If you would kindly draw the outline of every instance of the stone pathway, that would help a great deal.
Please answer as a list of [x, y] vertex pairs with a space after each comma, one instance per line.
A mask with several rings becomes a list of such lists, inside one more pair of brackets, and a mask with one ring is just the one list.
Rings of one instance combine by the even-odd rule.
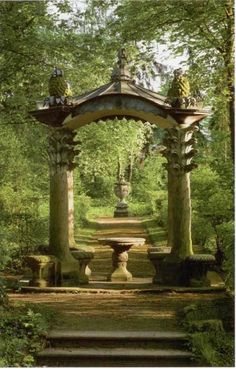
[[113, 330], [118, 331], [122, 330], [124, 331], [141, 330], [150, 331], [155, 330], [159, 331], [172, 330], [181, 330], [177, 320], [179, 310], [186, 305], [201, 301], [209, 301], [216, 298], [224, 297], [225, 293], [221, 291], [212, 293], [179, 293], [175, 292], [163, 293], [142, 293], [142, 291], [124, 293], [111, 290], [109, 294], [101, 293], [81, 293], [77, 294], [65, 293], [56, 293], [10, 294], [10, 302], [16, 303], [21, 301], [38, 304], [43, 304], [56, 310], [57, 317], [53, 328], [61, 329], [86, 330], [109, 331]]
[[92, 271], [91, 280], [101, 281], [105, 281], [111, 269], [112, 263], [111, 259], [112, 251], [110, 247], [101, 245], [96, 241], [100, 238], [109, 237], [132, 237], [145, 238], [147, 241], [144, 246], [133, 246], [129, 252], [128, 270], [132, 273], [135, 282], [136, 278], [148, 278], [149, 284], [154, 274], [154, 269], [147, 256], [147, 250], [149, 245], [148, 236], [141, 218], [115, 218], [103, 217], [105, 218], [100, 218], [96, 221], [98, 229], [91, 239], [93, 240], [88, 240], [88, 244], [93, 246], [95, 249], [95, 255], [94, 259], [91, 263], [91, 269]]
[[[183, 359], [189, 360], [189, 354], [183, 346], [179, 352], [176, 347], [176, 340], [170, 341], [170, 337], [181, 337], [182, 328], [178, 321], [178, 313], [186, 305], [201, 301], [205, 302], [225, 296], [225, 292], [221, 290], [216, 291], [203, 290], [199, 292], [187, 289], [180, 291], [175, 288], [164, 289], [156, 288], [151, 283], [154, 270], [147, 256], [148, 238], [141, 219], [135, 218], [124, 219], [101, 218], [97, 221], [98, 229], [92, 237], [83, 238], [83, 243], [93, 246], [95, 250], [95, 257], [91, 265], [92, 272], [90, 285], [83, 288], [63, 290], [64, 293], [23, 293], [9, 294], [11, 303], [27, 302], [46, 305], [54, 309], [56, 318], [53, 324], [53, 332], [64, 342], [61, 347], [53, 344], [49, 334], [50, 347], [41, 353], [39, 364], [51, 366], [146, 366], [171, 366], [191, 366], [191, 362], [186, 363]], [[126, 289], [126, 283], [117, 284], [106, 282], [106, 277], [110, 271], [112, 250], [108, 247], [99, 245], [97, 239], [105, 237], [142, 237], [147, 239], [146, 245], [134, 247], [129, 251], [128, 268], [133, 275], [133, 284], [129, 282]], [[118, 337], [122, 337], [123, 343], [118, 340], [112, 347], [109, 342], [104, 346], [93, 341], [102, 336], [108, 341], [111, 333]], [[159, 341], [165, 336], [169, 342], [168, 347], [161, 348], [160, 342], [154, 347], [148, 343], [157, 332]], [[90, 338], [86, 347], [80, 348], [81, 342], [81, 333]], [[138, 346], [134, 343], [138, 336], [148, 336], [149, 341], [142, 340]], [[77, 337], [72, 346], [68, 342], [72, 337]], [[138, 284], [142, 283], [147, 287], [142, 289]], [[128, 341], [134, 341], [129, 350]], [[172, 362], [170, 359], [173, 354]]]

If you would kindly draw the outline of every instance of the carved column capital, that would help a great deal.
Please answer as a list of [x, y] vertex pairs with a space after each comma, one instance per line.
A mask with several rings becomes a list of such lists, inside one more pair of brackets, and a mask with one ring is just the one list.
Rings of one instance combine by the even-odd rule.
[[193, 135], [196, 130], [200, 129], [196, 126], [191, 126], [187, 128], [183, 128], [177, 126], [177, 127], [166, 129], [166, 136], [163, 142], [165, 147], [161, 154], [167, 158], [167, 162], [165, 165], [168, 171], [175, 175], [180, 175], [189, 172], [198, 166], [195, 162], [192, 161], [193, 158], [198, 151], [195, 148], [196, 139]]
[[69, 170], [73, 170], [75, 166], [75, 162], [74, 160], [76, 156], [80, 152], [76, 148], [76, 146], [79, 142], [75, 140], [76, 132], [64, 129], [54, 129], [49, 131], [49, 142], [48, 151], [50, 162], [50, 167], [53, 172], [56, 172], [62, 168], [66, 168]]

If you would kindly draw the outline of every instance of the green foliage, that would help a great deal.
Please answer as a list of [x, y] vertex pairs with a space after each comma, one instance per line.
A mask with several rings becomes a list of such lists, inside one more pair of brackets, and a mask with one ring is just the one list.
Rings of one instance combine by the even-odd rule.
[[208, 319], [203, 320], [193, 320], [188, 322], [188, 331], [191, 332], [207, 332], [205, 331], [211, 332], [215, 332], [216, 334], [220, 334], [218, 333], [224, 330], [223, 329], [222, 321], [218, 319]]
[[[217, 171], [213, 169], [208, 165], [201, 164], [201, 165], [192, 175], [192, 195], [193, 217], [193, 242], [204, 246], [208, 251], [222, 255], [223, 258], [228, 252], [226, 267], [229, 280], [232, 282], [232, 265], [233, 261], [232, 257], [229, 253], [230, 247], [233, 243], [233, 224], [232, 220], [233, 214], [233, 197], [231, 189], [227, 187], [227, 183], [222, 183], [222, 178]], [[223, 225], [229, 223], [228, 227]]]
[[[39, 309], [29, 305], [24, 307], [11, 309], [0, 313], [1, 318], [0, 323], [0, 331], [1, 335], [0, 348], [1, 366], [14, 367], [27, 367], [34, 366], [35, 360], [35, 354], [43, 347], [45, 339], [46, 332], [49, 326], [49, 321], [53, 319], [54, 312], [44, 309]], [[39, 312], [36, 310], [42, 310]]]
[[148, 238], [151, 244], [157, 246], [162, 246], [166, 244], [166, 241], [167, 237], [166, 232], [162, 227], [158, 227], [158, 219], [152, 218], [144, 221], [144, 223], [143, 223], [146, 229], [148, 236]]
[[147, 201], [148, 202], [144, 202], [132, 203], [134, 202], [129, 203], [129, 207], [130, 213], [132, 216], [141, 216], [152, 215], [153, 213], [153, 209], [151, 203]]
[[1, 313], [1, 309], [8, 309], [9, 307], [9, 301], [8, 296], [7, 294], [5, 285], [1, 278], [0, 279], [0, 311]]
[[88, 213], [88, 219], [92, 219], [105, 216], [113, 216], [114, 210], [114, 203], [112, 206], [106, 205], [103, 204], [107, 202], [102, 199], [96, 199], [92, 201], [92, 206], [90, 209]]
[[234, 289], [234, 244], [235, 246], [234, 239], [234, 225], [233, 221], [228, 221], [230, 222], [225, 222], [221, 224], [216, 227], [218, 236], [221, 241], [222, 248], [224, 253], [224, 259], [223, 268], [226, 274], [225, 279], [226, 284], [229, 288]]
[[90, 197], [83, 194], [77, 197], [76, 196], [75, 207], [75, 219], [76, 227], [78, 227], [82, 226], [86, 224], [88, 219], [87, 216], [91, 206], [91, 199]]
[[138, 159], [142, 149], [147, 142], [147, 132], [151, 129], [149, 124], [144, 125], [143, 123], [125, 119], [121, 120], [116, 119], [112, 121], [93, 123], [80, 129], [77, 135], [79, 141], [81, 142], [80, 147], [80, 153], [78, 159], [78, 166], [80, 173], [81, 181], [89, 196], [98, 197], [110, 197], [115, 182], [117, 178], [118, 166], [120, 167], [120, 175], [124, 176], [127, 168], [130, 164], [132, 168], [136, 160]]
[[[231, 332], [234, 319], [234, 311], [233, 302], [231, 298], [214, 300], [211, 302], [189, 305], [184, 308], [181, 315], [182, 324], [189, 333], [189, 344], [195, 359], [199, 365], [208, 366], [234, 366], [234, 343], [233, 334], [229, 333]], [[224, 331], [223, 326], [228, 330]]]
[[191, 344], [194, 356], [200, 365], [206, 366], [219, 367], [234, 367], [234, 342], [232, 336], [224, 332], [219, 331], [217, 332], [212, 332], [196, 333], [192, 334], [191, 339]]

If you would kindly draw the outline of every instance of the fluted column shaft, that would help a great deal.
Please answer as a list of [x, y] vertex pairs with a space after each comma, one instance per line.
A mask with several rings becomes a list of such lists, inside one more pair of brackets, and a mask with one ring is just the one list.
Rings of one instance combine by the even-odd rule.
[[68, 130], [60, 129], [59, 130], [53, 129], [49, 135], [49, 148], [48, 150], [50, 162], [50, 214], [49, 237], [49, 241], [50, 253], [56, 256], [60, 260], [64, 262], [75, 262], [75, 260], [70, 253], [69, 248], [75, 244], [74, 237], [74, 210], [73, 187], [73, 180], [74, 158], [77, 153], [75, 149], [76, 144], [75, 137], [75, 133]]
[[191, 226], [191, 202], [190, 179], [190, 171], [198, 165], [192, 163], [192, 159], [197, 151], [193, 148], [196, 141], [193, 136], [194, 131], [198, 128], [195, 126], [191, 126], [187, 128], [183, 128], [180, 126], [177, 127], [166, 130], [167, 132], [164, 142], [166, 148], [163, 154], [167, 159], [166, 167], [168, 171], [168, 246], [171, 246], [171, 255], [179, 259], [183, 259], [193, 253], [192, 247]]

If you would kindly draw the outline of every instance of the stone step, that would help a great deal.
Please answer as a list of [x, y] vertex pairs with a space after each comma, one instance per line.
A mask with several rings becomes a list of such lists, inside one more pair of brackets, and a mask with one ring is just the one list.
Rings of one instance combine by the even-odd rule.
[[127, 367], [145, 367], [149, 366], [162, 367], [170, 367], [191, 366], [191, 353], [185, 350], [167, 349], [120, 348], [47, 348], [38, 354], [37, 359], [37, 366], [70, 367], [102, 367], [106, 366]]
[[119, 347], [148, 348], [154, 348], [158, 349], [169, 348], [174, 349], [183, 348], [187, 341], [187, 337], [185, 333], [173, 331], [166, 332], [146, 331], [109, 331], [105, 332], [99, 331], [67, 331], [53, 330], [47, 335], [48, 342], [50, 347], [68, 347], [72, 348], [83, 347], [100, 347], [111, 348], [119, 346]]

